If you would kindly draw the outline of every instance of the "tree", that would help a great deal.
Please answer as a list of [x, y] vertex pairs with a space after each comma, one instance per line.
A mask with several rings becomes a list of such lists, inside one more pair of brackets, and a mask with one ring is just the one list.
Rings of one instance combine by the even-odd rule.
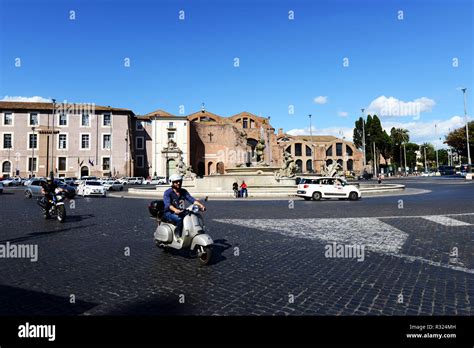
[[[463, 126], [454, 130], [447, 135], [444, 143], [455, 149], [461, 156], [467, 157], [466, 130], [465, 126]], [[469, 141], [471, 156], [471, 161], [474, 154], [474, 121], [468, 122], [469, 134]]]
[[360, 117], [355, 123], [355, 127], [353, 131], [353, 142], [355, 146], [359, 149], [362, 149], [363, 147], [363, 123], [364, 121], [362, 117]]
[[431, 168], [436, 166], [436, 152], [433, 145], [429, 143], [423, 143], [420, 147], [421, 155], [423, 163], [425, 163], [425, 148], [426, 150], [426, 158], [427, 168]]
[[404, 164], [402, 164], [403, 155], [402, 154], [402, 147], [404, 143], [408, 143], [409, 139], [409, 130], [401, 128], [394, 128], [393, 126], [390, 132], [390, 136], [392, 140], [392, 155], [394, 162], [398, 163], [399, 167], [404, 167]]

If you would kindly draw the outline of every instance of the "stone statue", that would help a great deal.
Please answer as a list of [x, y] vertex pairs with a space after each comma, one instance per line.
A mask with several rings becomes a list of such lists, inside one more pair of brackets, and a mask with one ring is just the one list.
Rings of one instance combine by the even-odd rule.
[[189, 179], [195, 179], [197, 175], [197, 174], [193, 172], [193, 170], [191, 166], [187, 166], [186, 168], [186, 172], [185, 173], [184, 178]]
[[177, 171], [179, 175], [184, 176], [186, 173], [186, 165], [183, 160], [183, 157], [181, 156], [179, 161], [176, 165]]
[[332, 177], [336, 176], [336, 175], [341, 168], [342, 170], [342, 166], [339, 163], [335, 162], [328, 166], [325, 164], [321, 172], [322, 176]]
[[177, 144], [174, 140], [170, 138], [168, 141], [168, 149], [173, 149], [177, 148]]
[[296, 171], [297, 167], [295, 162], [291, 154], [286, 151], [284, 151], [284, 160], [282, 165], [279, 171], [275, 172], [275, 178], [278, 179], [285, 177], [286, 177], [290, 178], [295, 176]]
[[266, 148], [264, 138], [260, 139], [255, 148], [258, 162], [257, 164], [259, 165], [263, 165], [265, 163], [264, 160], [264, 152], [265, 148]]

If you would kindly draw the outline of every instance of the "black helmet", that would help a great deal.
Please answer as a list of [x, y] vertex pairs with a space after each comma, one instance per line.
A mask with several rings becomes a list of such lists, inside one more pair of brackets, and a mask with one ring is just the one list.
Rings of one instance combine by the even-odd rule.
[[47, 177], [46, 181], [49, 183], [50, 183], [54, 180], [50, 177]]

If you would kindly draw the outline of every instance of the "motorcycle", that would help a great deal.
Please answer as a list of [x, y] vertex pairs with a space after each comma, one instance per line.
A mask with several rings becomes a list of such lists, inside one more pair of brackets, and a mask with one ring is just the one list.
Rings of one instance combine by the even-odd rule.
[[[51, 198], [44, 197], [38, 200], [38, 204], [43, 208], [43, 214], [46, 219], [50, 217], [56, 217], [59, 222], [63, 223], [66, 218], [66, 211], [64, 202], [66, 194], [66, 192], [58, 188], [56, 188], [54, 193]], [[47, 205], [45, 201], [49, 199], [50, 204], [49, 211], [46, 211], [46, 207]]]
[[160, 248], [166, 250], [169, 248], [178, 249], [188, 249], [197, 252], [199, 262], [203, 265], [207, 265], [211, 261], [212, 253], [213, 240], [206, 232], [202, 216], [199, 212], [199, 208], [197, 205], [193, 204], [183, 211], [179, 217], [183, 217], [182, 226], [182, 235], [179, 239], [175, 234], [176, 226], [163, 218], [163, 210], [159, 210], [157, 216], [158, 226], [154, 234], [155, 245]]

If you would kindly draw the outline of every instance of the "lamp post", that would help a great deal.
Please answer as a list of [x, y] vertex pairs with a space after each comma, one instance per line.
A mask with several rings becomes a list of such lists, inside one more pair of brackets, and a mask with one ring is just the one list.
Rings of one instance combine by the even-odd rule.
[[[37, 143], [38, 142], [35, 142], [32, 147], [32, 151], [31, 166], [31, 177], [33, 177], [34, 167], [34, 149]], [[33, 135], [33, 139], [35, 139], [35, 127], [30, 128], [32, 129]]]
[[50, 164], [51, 162], [51, 167], [49, 175], [50, 175], [51, 179], [54, 179], [54, 173], [53, 160], [54, 142], [54, 130], [55, 124], [54, 126], [55, 120], [55, 104], [56, 100], [54, 99], [52, 99], [53, 106], [52, 121], [52, 125], [51, 144], [51, 157]]
[[[438, 147], [436, 144], [436, 172], [438, 172], [439, 168], [438, 153]], [[437, 124], [435, 124], [435, 136], [437, 136]]]
[[363, 146], [363, 165], [365, 168], [366, 164], [366, 152], [365, 135], [365, 128], [364, 111], [365, 109], [363, 108], [361, 109], [362, 113], [362, 118], [363, 136], [363, 140], [362, 138]]
[[407, 176], [407, 164], [406, 151], [406, 147], [405, 143], [403, 143], [404, 151], [404, 155], [405, 171], [405, 176]]
[[424, 151], [424, 155], [425, 161], [424, 160], [425, 164], [425, 172], [429, 172], [427, 170], [427, 165], [426, 150], [426, 146], [423, 147]]
[[460, 90], [462, 90], [464, 98], [464, 111], [466, 126], [466, 132], [467, 152], [467, 159], [468, 163], [466, 164], [471, 164], [470, 148], [469, 139], [469, 131], [467, 115], [467, 98], [466, 94], [467, 88], [463, 88]]
[[[309, 117], [310, 125], [310, 140], [312, 145], [313, 145], [312, 132], [312, 124], [311, 120], [312, 116], [310, 113], [308, 116]], [[314, 146], [312, 146], [311, 151], [311, 170], [314, 171], [313, 165], [314, 163]]]

